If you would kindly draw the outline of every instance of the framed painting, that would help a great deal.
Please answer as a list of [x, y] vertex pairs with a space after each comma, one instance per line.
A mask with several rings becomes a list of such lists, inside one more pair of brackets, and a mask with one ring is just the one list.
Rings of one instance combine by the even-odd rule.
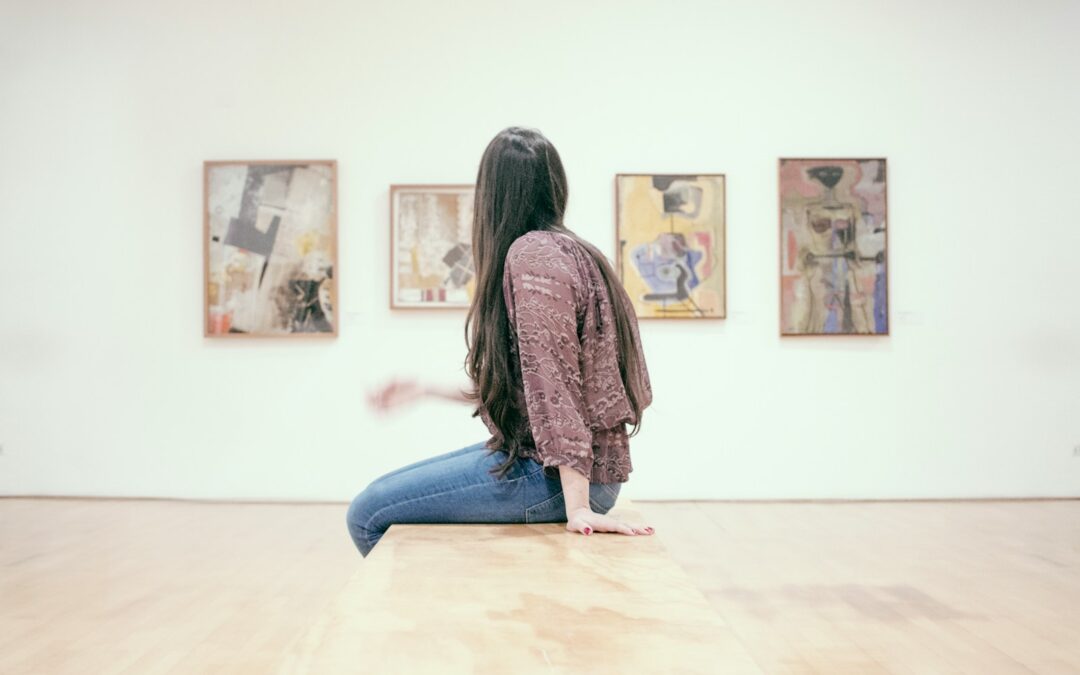
[[339, 330], [333, 309], [337, 301], [337, 166], [334, 160], [286, 161], [208, 161], [204, 163], [204, 333], [206, 337], [243, 337], [336, 336]]
[[726, 316], [726, 182], [724, 174], [617, 174], [616, 179], [616, 269], [633, 303], [639, 318], [672, 318], [721, 319]]
[[475, 288], [475, 270], [472, 257], [472, 230], [474, 185], [392, 185], [390, 189], [391, 239], [391, 292], [390, 305], [392, 309], [464, 309], [470, 306]]
[[780, 293], [780, 335], [888, 335], [887, 174], [885, 158], [853, 159], [782, 159], [779, 163]]

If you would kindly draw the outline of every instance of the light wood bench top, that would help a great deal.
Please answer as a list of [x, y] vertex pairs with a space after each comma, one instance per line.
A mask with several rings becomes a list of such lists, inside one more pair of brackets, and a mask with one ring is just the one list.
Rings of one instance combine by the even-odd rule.
[[[316, 674], [355, 672], [424, 674], [429, 673], [612, 673], [761, 673], [747, 652], [679, 566], [667, 554], [660, 535], [638, 536], [607, 534], [580, 535], [567, 532], [564, 524], [524, 525], [393, 525], [358, 568], [340, 595], [288, 652], [279, 673]], [[625, 499], [611, 514], [630, 521], [639, 517]]]

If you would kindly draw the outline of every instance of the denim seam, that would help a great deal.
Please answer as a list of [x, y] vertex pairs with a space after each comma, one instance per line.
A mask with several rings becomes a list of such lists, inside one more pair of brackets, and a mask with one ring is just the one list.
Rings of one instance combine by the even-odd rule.
[[614, 490], [614, 489], [608, 486], [610, 485], [605, 483], [601, 484], [603, 489], [613, 498], [613, 500], [617, 499], [618, 495], [618, 491]]
[[[407, 500], [384, 506], [374, 512], [363, 527], [366, 534], [371, 531], [370, 525], [382, 511], [398, 506], [404, 505], [430, 498], [441, 496], [455, 492], [489, 485], [489, 483], [478, 483], [460, 488], [456, 488]], [[532, 477], [544, 469], [541, 466], [540, 468], [520, 477], [504, 482], [510, 484]]]

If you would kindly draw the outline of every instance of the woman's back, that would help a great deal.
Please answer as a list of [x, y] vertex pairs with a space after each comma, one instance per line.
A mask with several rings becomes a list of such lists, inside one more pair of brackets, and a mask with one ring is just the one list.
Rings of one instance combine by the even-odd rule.
[[[549, 466], [568, 463], [595, 483], [626, 482], [632, 469], [625, 425], [638, 422], [620, 371], [618, 338], [612, 298], [595, 258], [576, 238], [556, 230], [535, 230], [516, 238], [507, 253], [503, 277], [503, 288], [510, 328], [515, 380], [515, 403], [525, 416], [521, 453]], [[638, 358], [638, 391], [644, 393], [641, 410], [651, 403], [651, 388], [633, 309], [621, 285], [613, 289], [626, 309]], [[491, 448], [499, 443], [498, 433], [483, 409], [480, 414], [493, 435]]]

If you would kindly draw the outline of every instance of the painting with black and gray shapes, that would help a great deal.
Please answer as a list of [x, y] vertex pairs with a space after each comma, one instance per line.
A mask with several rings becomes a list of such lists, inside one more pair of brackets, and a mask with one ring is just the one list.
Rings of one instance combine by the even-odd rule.
[[472, 256], [472, 226], [474, 189], [473, 185], [438, 186], [399, 185], [391, 187], [393, 244], [391, 265], [394, 270], [391, 307], [396, 308], [468, 308], [475, 290], [475, 272]]
[[290, 164], [232, 163], [207, 165], [208, 249], [207, 334], [283, 335], [309, 333], [334, 333], [333, 292], [335, 238], [334, 213], [334, 166], [330, 163]]

